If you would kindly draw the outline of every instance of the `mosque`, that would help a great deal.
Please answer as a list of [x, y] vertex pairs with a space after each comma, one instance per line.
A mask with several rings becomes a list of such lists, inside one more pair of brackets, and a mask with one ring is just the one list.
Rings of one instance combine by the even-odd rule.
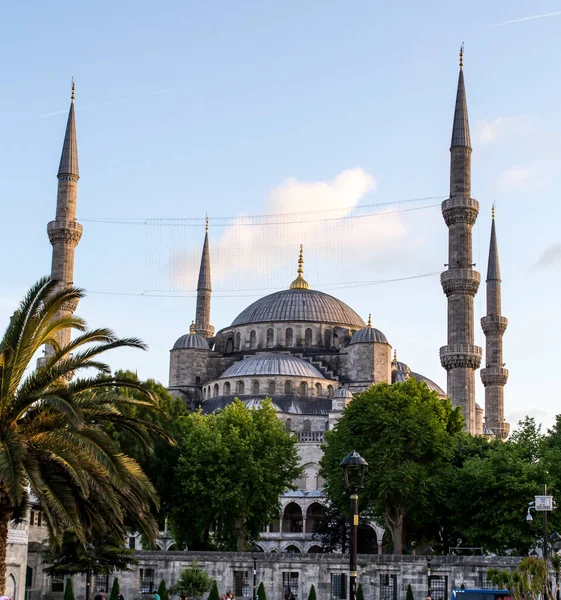
[[[447, 391], [398, 360], [386, 334], [374, 327], [369, 316], [367, 323], [352, 308], [329, 294], [311, 289], [304, 276], [304, 249], [300, 248], [297, 275], [288, 288], [260, 298], [235, 317], [230, 324], [216, 332], [211, 323], [211, 251], [206, 228], [198, 281], [195, 318], [189, 332], [179, 337], [170, 351], [169, 391], [207, 413], [223, 407], [237, 397], [249, 406], [258, 406], [266, 398], [271, 398], [279, 418], [296, 437], [304, 475], [295, 483], [296, 489], [281, 496], [281, 515], [261, 533], [260, 546], [266, 551], [319, 552], [321, 548], [313, 538], [314, 523], [322, 517], [324, 498], [319, 463], [324, 432], [332, 428], [354, 395], [379, 382], [392, 384], [413, 377], [422, 381], [442, 398], [449, 397], [454, 405], [463, 408], [466, 430], [474, 434], [507, 438], [510, 425], [504, 421], [504, 389], [509, 373], [504, 367], [502, 340], [508, 322], [501, 312], [501, 283], [495, 221], [493, 214], [486, 281], [486, 315], [480, 321], [486, 340], [485, 362], [480, 374], [485, 390], [485, 411], [475, 402], [475, 376], [484, 355], [481, 347], [474, 345], [474, 298], [480, 286], [480, 274], [475, 270], [472, 257], [472, 229], [479, 213], [479, 204], [471, 195], [471, 144], [462, 58], [461, 54], [451, 139], [450, 195], [442, 204], [442, 213], [448, 232], [447, 268], [441, 275], [441, 286], [447, 298], [447, 341], [439, 350], [441, 363], [447, 374]], [[53, 248], [51, 275], [61, 286], [74, 284], [74, 252], [82, 236], [82, 227], [75, 217], [79, 174], [73, 88], [59, 171], [56, 215], [46, 228]], [[23, 600], [24, 591], [34, 586], [41, 569], [26, 566], [27, 543], [33, 529], [24, 523], [9, 530], [8, 595]], [[373, 524], [370, 533], [374, 547], [381, 549], [383, 530]], [[174, 541], [163, 533], [161, 548], [166, 551]], [[61, 331], [59, 344], [69, 342], [69, 331]], [[69, 315], [77, 308], [69, 305], [65, 309]]]

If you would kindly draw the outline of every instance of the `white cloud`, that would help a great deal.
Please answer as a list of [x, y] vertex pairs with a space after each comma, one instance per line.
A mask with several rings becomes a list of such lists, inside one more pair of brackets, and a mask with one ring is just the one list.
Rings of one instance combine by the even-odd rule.
[[540, 257], [536, 263], [535, 263], [534, 267], [538, 268], [542, 268], [555, 267], [561, 266], [561, 244], [553, 244], [546, 248], [542, 253]]
[[533, 121], [530, 117], [524, 116], [513, 116], [511, 117], [499, 117], [478, 122], [476, 126], [476, 139], [482, 144], [488, 144], [518, 136], [527, 134], [533, 132]]
[[[396, 213], [394, 207], [378, 212], [375, 216], [361, 217], [360, 202], [370, 193], [374, 192], [377, 186], [376, 178], [362, 169], [354, 168], [343, 171], [330, 181], [303, 182], [291, 177], [268, 193], [263, 217], [245, 218], [240, 214], [234, 223], [219, 231], [210, 218], [212, 276], [214, 289], [268, 289], [286, 285], [295, 277], [299, 245], [304, 244], [306, 277], [312, 285], [356, 280], [363, 267], [368, 265], [371, 274], [373, 264], [379, 267], [385, 262], [394, 264], [405, 259], [402, 250], [424, 244], [423, 228], [410, 228], [409, 223], [419, 218], [419, 213]], [[200, 261], [200, 242], [196, 241], [190, 253], [176, 248], [172, 254], [170, 277], [177, 288], [194, 290]]]
[[499, 184], [502, 189], [506, 191], [534, 188], [538, 186], [540, 182], [540, 169], [538, 164], [529, 164], [527, 165], [519, 165], [508, 168], [502, 173], [499, 179]]

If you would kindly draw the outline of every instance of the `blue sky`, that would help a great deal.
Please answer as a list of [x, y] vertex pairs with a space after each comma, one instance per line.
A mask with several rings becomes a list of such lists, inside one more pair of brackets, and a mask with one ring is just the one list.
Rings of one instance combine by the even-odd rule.
[[[473, 196], [481, 202], [481, 214], [474, 231], [474, 259], [485, 274], [491, 204], [495, 199], [503, 284], [503, 313], [511, 320], [505, 338], [505, 360], [510, 371], [505, 412], [512, 422], [529, 413], [548, 425], [558, 410], [555, 365], [561, 361], [559, 303], [561, 292], [561, 92], [560, 1], [338, 2], [326, 0], [303, 2], [91, 2], [13, 3], [4, 10], [0, 94], [4, 264], [0, 295], [0, 318], [6, 321], [26, 288], [51, 267], [46, 223], [54, 217], [57, 171], [68, 105], [71, 76], [76, 78], [80, 171], [78, 216], [85, 233], [76, 253], [75, 282], [92, 292], [79, 308], [92, 326], [109, 325], [124, 335], [139, 335], [151, 345], [148, 353], [115, 353], [113, 366], [131, 368], [167, 383], [169, 351], [175, 339], [187, 331], [194, 312], [192, 269], [204, 227], [168, 228], [95, 222], [91, 219], [210, 218], [215, 292], [212, 322], [221, 329], [261, 293], [250, 290], [285, 287], [294, 278], [298, 243], [305, 243], [307, 277], [313, 287], [334, 293], [382, 330], [403, 360], [444, 387], [446, 379], [438, 359], [438, 348], [446, 342], [446, 304], [437, 275], [377, 285], [356, 285], [362, 281], [379, 281], [439, 272], [446, 261], [447, 231], [438, 208], [323, 224], [277, 227], [228, 228], [215, 217], [269, 213], [332, 210], [344, 216], [363, 205], [426, 197], [444, 197], [448, 193], [449, 145], [460, 42], [466, 42], [465, 72], [473, 147]], [[184, 297], [140, 297], [146, 289], [171, 287], [167, 270], [171, 255], [184, 269], [174, 284]], [[476, 298], [476, 321], [483, 313], [484, 295]], [[409, 205], [431, 207], [440, 200]], [[485, 342], [477, 326], [476, 344]]]

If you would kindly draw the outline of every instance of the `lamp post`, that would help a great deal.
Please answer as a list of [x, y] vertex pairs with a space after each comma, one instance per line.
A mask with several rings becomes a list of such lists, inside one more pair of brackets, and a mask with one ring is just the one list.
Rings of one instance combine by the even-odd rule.
[[431, 598], [431, 562], [433, 557], [434, 551], [429, 544], [425, 549], [424, 553], [427, 561], [427, 598]]
[[544, 491], [543, 495], [536, 495], [533, 501], [529, 502], [528, 505], [526, 520], [528, 524], [532, 524], [533, 518], [531, 512], [533, 509], [537, 512], [543, 512], [544, 519], [543, 522], [543, 542], [542, 551], [544, 560], [547, 562], [548, 556], [548, 524], [547, 513], [556, 509], [556, 505], [551, 495], [547, 495], [547, 485], [544, 484]]
[[257, 599], [256, 577], [257, 573], [257, 553], [261, 551], [261, 549], [255, 543], [251, 549], [253, 561], [253, 600]]
[[349, 578], [349, 600], [356, 600], [357, 557], [357, 543], [358, 513], [358, 489], [364, 488], [364, 473], [368, 463], [353, 449], [343, 460], [340, 464], [344, 471], [345, 481], [345, 486], [350, 495], [350, 516], [351, 520], [350, 535], [350, 555]]
[[92, 559], [91, 554], [94, 548], [92, 544], [88, 543], [86, 547], [86, 553], [88, 560], [88, 569], [86, 573], [86, 591], [85, 600], [91, 600], [92, 575]]

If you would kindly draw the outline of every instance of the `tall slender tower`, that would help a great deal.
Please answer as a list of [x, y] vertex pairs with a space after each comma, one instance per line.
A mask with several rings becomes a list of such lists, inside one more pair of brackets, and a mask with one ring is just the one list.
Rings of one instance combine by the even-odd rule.
[[208, 219], [207, 217], [205, 229], [205, 235], [199, 273], [197, 292], [197, 298], [195, 322], [195, 332], [208, 339], [214, 335], [215, 328], [210, 323], [211, 293], [212, 293], [211, 280], [210, 258], [208, 236]]
[[[82, 226], [76, 219], [77, 190], [79, 177], [78, 158], [74, 108], [75, 86], [73, 81], [72, 86], [71, 101], [60, 163], [58, 173], [58, 186], [56, 215], [55, 220], [48, 223], [47, 230], [49, 238], [53, 248], [52, 257], [51, 278], [59, 282], [60, 287], [73, 285], [74, 273], [74, 255], [75, 249], [82, 236]], [[59, 345], [67, 345], [70, 341], [71, 332], [69, 328], [59, 332], [57, 336]], [[65, 314], [73, 314], [78, 302], [68, 304], [61, 312]]]
[[472, 268], [472, 228], [477, 218], [480, 204], [471, 197], [471, 147], [463, 68], [463, 46], [460, 53], [460, 66], [451, 143], [450, 198], [442, 202], [442, 213], [449, 230], [449, 244], [448, 269], [441, 274], [441, 282], [443, 290], [448, 299], [448, 310], [447, 345], [440, 349], [441, 364], [447, 372], [447, 392], [454, 406], [460, 406], [463, 410], [466, 430], [474, 434], [478, 433], [476, 423], [475, 390], [475, 370], [481, 365], [482, 349], [474, 344], [474, 298], [480, 283], [480, 274]]
[[492, 215], [492, 222], [486, 283], [486, 290], [487, 314], [481, 320], [482, 328], [486, 338], [485, 367], [481, 371], [481, 377], [485, 390], [485, 426], [496, 436], [505, 439], [510, 431], [510, 425], [504, 421], [504, 387], [508, 378], [508, 370], [503, 367], [503, 344], [502, 339], [509, 321], [501, 315], [501, 281], [495, 223], [495, 212], [493, 206]]

